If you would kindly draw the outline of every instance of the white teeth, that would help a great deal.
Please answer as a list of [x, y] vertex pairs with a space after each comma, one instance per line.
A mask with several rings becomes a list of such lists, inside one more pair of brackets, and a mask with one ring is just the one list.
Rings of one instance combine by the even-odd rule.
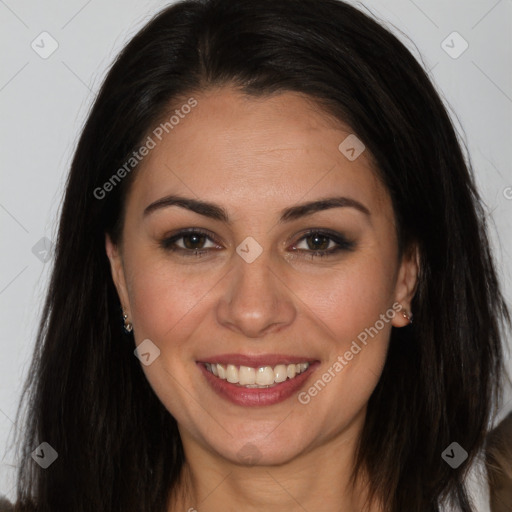
[[226, 371], [223, 365], [217, 364], [218, 377], [225, 380], [226, 378]]
[[276, 383], [283, 382], [287, 379], [287, 369], [286, 365], [281, 364], [274, 367], [275, 381]]
[[254, 368], [244, 366], [240, 366], [239, 373], [239, 384], [244, 385], [254, 385], [256, 382], [256, 372]]
[[237, 367], [231, 364], [229, 364], [228, 366], [227, 364], [226, 375], [226, 380], [231, 383], [238, 383], [239, 381], [239, 373]]
[[256, 373], [256, 384], [261, 385], [269, 385], [273, 384], [275, 379], [275, 375], [273, 369], [268, 366], [263, 367], [259, 367]]
[[238, 367], [232, 364], [225, 365], [212, 363], [205, 363], [205, 368], [219, 378], [234, 384], [238, 384], [249, 388], [266, 387], [291, 379], [307, 370], [310, 363], [289, 364], [279, 364], [274, 367], [266, 366], [255, 368], [244, 366]]

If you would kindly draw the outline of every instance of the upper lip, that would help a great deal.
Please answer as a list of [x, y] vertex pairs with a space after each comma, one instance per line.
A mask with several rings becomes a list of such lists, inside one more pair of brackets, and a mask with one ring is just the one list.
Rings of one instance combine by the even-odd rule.
[[199, 359], [198, 362], [204, 363], [225, 364], [223, 365], [231, 364], [238, 366], [245, 366], [254, 368], [266, 366], [274, 366], [280, 364], [296, 364], [316, 361], [315, 359], [302, 356], [298, 356], [283, 354], [264, 354], [256, 355], [232, 354], [219, 354]]

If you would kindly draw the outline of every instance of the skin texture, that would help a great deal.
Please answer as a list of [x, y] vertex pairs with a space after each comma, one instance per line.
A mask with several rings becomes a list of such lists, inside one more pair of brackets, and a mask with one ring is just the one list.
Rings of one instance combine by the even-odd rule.
[[[169, 499], [169, 510], [227, 510], [281, 510], [359, 511], [365, 496], [361, 486], [348, 485], [357, 439], [364, 422], [367, 402], [381, 375], [392, 327], [407, 326], [408, 320], [399, 313], [307, 404], [300, 404], [296, 394], [279, 404], [262, 407], [242, 407], [217, 396], [195, 364], [218, 354], [289, 354], [321, 362], [300, 391], [306, 390], [347, 351], [360, 332], [371, 326], [398, 301], [408, 313], [417, 278], [417, 253], [400, 260], [390, 196], [377, 178], [367, 151], [351, 162], [337, 148], [350, 133], [350, 128], [334, 121], [304, 96], [289, 92], [262, 98], [246, 97], [228, 86], [194, 95], [199, 104], [166, 135], [142, 162], [127, 199], [122, 240], [117, 246], [106, 236], [106, 248], [119, 298], [133, 326], [136, 345], [148, 338], [162, 351], [152, 364], [142, 367], [154, 391], [178, 422], [187, 460], [183, 474], [182, 497]], [[215, 203], [226, 209], [232, 222], [228, 225], [174, 205], [143, 216], [146, 206], [172, 193]], [[283, 208], [336, 195], [356, 199], [370, 211], [370, 216], [352, 207], [332, 208], [290, 222], [278, 223]], [[190, 239], [178, 239], [174, 245], [211, 251], [200, 257], [162, 249], [160, 242], [184, 228], [205, 228], [216, 237], [191, 244]], [[330, 229], [354, 242], [354, 247], [329, 256], [308, 258], [307, 253], [336, 246], [335, 241], [316, 242], [303, 238], [307, 229]], [[235, 250], [248, 237], [254, 238], [264, 250], [256, 260], [248, 264]], [[249, 443], [255, 447], [258, 459], [255, 465], [242, 465], [238, 453]]]

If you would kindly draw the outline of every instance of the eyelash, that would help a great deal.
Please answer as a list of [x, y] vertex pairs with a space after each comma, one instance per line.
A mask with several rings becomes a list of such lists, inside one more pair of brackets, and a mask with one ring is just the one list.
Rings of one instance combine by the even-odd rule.
[[[328, 230], [312, 229], [304, 233], [296, 244], [314, 235], [336, 242], [337, 246], [328, 250], [313, 251], [302, 249], [296, 249], [293, 251], [305, 252], [305, 258], [312, 259], [319, 257], [331, 256], [342, 251], [350, 251], [354, 249], [355, 243], [346, 239], [342, 236]], [[165, 239], [160, 242], [160, 246], [165, 250], [171, 252], [179, 252], [186, 257], [202, 257], [211, 249], [188, 249], [174, 246], [175, 242], [183, 238], [187, 235], [205, 235], [211, 242], [219, 243], [209, 232], [199, 228], [191, 228], [179, 232], [171, 237]]]

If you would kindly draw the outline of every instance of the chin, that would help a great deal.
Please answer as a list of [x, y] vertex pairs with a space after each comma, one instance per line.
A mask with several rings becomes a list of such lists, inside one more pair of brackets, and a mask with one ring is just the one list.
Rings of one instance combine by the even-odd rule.
[[239, 435], [217, 441], [211, 440], [210, 446], [217, 454], [233, 463], [245, 466], [268, 466], [284, 464], [303, 454], [310, 444], [304, 432], [296, 429], [292, 432], [287, 429], [277, 433], [280, 427], [274, 424], [273, 429], [268, 429], [271, 434], [266, 434], [267, 430], [260, 429], [256, 432], [252, 432], [248, 435]]

